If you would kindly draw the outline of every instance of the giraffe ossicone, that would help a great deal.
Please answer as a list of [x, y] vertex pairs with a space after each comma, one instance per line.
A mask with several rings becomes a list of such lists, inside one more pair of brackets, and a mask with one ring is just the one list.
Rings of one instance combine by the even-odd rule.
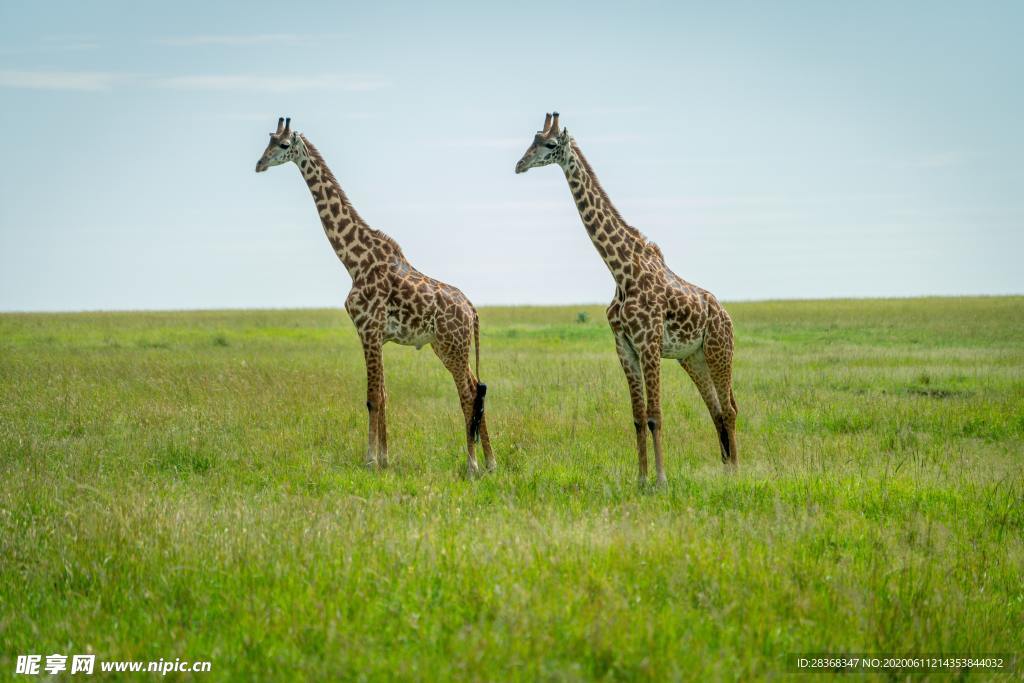
[[647, 430], [652, 434], [658, 482], [665, 482], [662, 446], [662, 417], [660, 395], [660, 367], [662, 358], [676, 359], [695, 383], [707, 407], [717, 431], [722, 462], [737, 465], [736, 417], [738, 411], [732, 387], [733, 327], [728, 313], [711, 293], [682, 279], [667, 267], [661, 250], [621, 216], [600, 184], [595, 173], [568, 131], [560, 128], [558, 111], [545, 115], [545, 123], [515, 167], [516, 173], [556, 163], [563, 171], [587, 234], [611, 273], [616, 285], [615, 296], [606, 312], [615, 340], [618, 356], [627, 379], [634, 416], [640, 481], [647, 478]]
[[[312, 195], [327, 239], [352, 278], [352, 287], [344, 306], [355, 326], [363, 348], [367, 372], [368, 443], [365, 464], [371, 467], [388, 465], [386, 402], [382, 347], [387, 341], [420, 348], [428, 343], [454, 378], [463, 414], [467, 455], [467, 470], [471, 476], [479, 472], [474, 445], [480, 441], [488, 470], [496, 468], [483, 409], [486, 386], [479, 381], [479, 318], [473, 305], [459, 289], [422, 274], [411, 265], [394, 239], [368, 225], [355, 210], [318, 150], [305, 136], [291, 130], [289, 117], [281, 117], [255, 170], [262, 173], [271, 167], [290, 162], [297, 165]], [[475, 347], [476, 372], [469, 366], [470, 345]]]

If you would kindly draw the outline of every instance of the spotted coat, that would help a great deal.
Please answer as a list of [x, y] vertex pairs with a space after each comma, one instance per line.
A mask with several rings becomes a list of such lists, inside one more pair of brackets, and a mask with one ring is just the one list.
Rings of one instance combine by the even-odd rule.
[[677, 360], [695, 383], [707, 407], [718, 433], [722, 461], [735, 466], [738, 454], [735, 430], [737, 407], [732, 388], [733, 324], [727, 312], [711, 293], [679, 277], [666, 264], [659, 248], [623, 219], [610, 200], [574, 139], [558, 125], [558, 113], [547, 115], [544, 129], [538, 133], [515, 169], [518, 174], [535, 167], [557, 164], [562, 168], [587, 234], [611, 273], [616, 285], [615, 296], [607, 310], [607, 318], [614, 335], [618, 356], [628, 383], [634, 416], [640, 479], [647, 479], [647, 430], [651, 431], [658, 482], [665, 481], [661, 441], [660, 366], [662, 357]]
[[386, 410], [387, 397], [382, 356], [382, 345], [389, 342], [421, 348], [428, 344], [452, 375], [457, 389], [465, 423], [468, 472], [472, 475], [478, 472], [475, 445], [478, 438], [483, 448], [487, 468], [493, 470], [495, 462], [483, 413], [483, 400], [486, 389], [469, 365], [470, 344], [476, 346], [476, 366], [479, 373], [479, 320], [475, 308], [459, 289], [421, 273], [407, 260], [397, 242], [383, 232], [371, 228], [355, 210], [319, 152], [305, 136], [292, 132], [279, 121], [279, 125], [257, 167], [257, 171], [290, 161], [297, 165], [311, 193], [328, 241], [352, 278], [352, 288], [345, 302], [345, 308], [355, 326], [363, 348], [367, 373], [368, 444], [365, 463], [371, 467], [388, 465]]

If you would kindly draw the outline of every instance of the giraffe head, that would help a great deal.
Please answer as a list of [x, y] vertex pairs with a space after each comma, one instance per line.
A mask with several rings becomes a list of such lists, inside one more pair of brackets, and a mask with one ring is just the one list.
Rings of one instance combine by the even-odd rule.
[[263, 154], [257, 163], [255, 169], [257, 173], [266, 171], [269, 167], [300, 159], [305, 151], [305, 146], [301, 137], [290, 129], [290, 118], [279, 118], [277, 130], [270, 134], [270, 141]]
[[554, 163], [561, 165], [567, 161], [571, 153], [571, 140], [567, 129], [559, 129], [559, 112], [546, 114], [543, 130], [537, 132], [530, 146], [515, 167], [516, 173], [525, 173], [529, 168], [544, 166]]

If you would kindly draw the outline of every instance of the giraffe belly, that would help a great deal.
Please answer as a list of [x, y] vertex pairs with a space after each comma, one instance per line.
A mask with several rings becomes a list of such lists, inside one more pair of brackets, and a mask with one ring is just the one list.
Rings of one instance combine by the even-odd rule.
[[667, 324], [662, 342], [662, 358], [685, 359], [701, 348], [703, 344], [703, 335], [687, 334], [680, 333], [679, 331], [670, 329]]
[[431, 343], [434, 339], [433, 331], [410, 326], [395, 318], [389, 318], [387, 323], [386, 332], [386, 340], [406, 346], [414, 346], [418, 349], [427, 344]]

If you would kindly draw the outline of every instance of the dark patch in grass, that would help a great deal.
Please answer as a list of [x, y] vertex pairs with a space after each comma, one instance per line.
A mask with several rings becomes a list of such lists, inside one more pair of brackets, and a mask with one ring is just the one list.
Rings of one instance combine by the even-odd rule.
[[600, 338], [612, 339], [607, 327], [577, 321], [577, 325], [569, 326], [560, 325], [534, 328], [520, 327], [512, 327], [488, 333], [490, 337], [497, 339], [523, 339], [541, 342], [566, 342], [594, 340]]
[[[916, 377], [915, 384], [910, 386], [905, 389], [905, 393], [912, 395], [922, 396], [939, 399], [962, 398], [970, 396], [972, 392], [961, 389], [954, 389], [945, 387], [933, 386], [933, 379], [929, 373], [923, 372]], [[967, 380], [963, 375], [958, 375], [947, 380], [955, 383]]]
[[913, 451], [917, 449], [920, 443], [917, 435], [912, 429], [906, 428], [902, 428], [888, 433], [883, 437], [882, 442], [883, 450], [891, 452], [902, 452]]
[[1007, 434], [1003, 424], [990, 422], [982, 417], [976, 416], [962, 421], [954, 432], [960, 436], [987, 439], [996, 439], [1004, 437]]
[[946, 389], [934, 387], [929, 387], [913, 386], [906, 389], [906, 393], [913, 395], [922, 396], [939, 399], [962, 398], [970, 397], [971, 392], [963, 390]]
[[[836, 391], [857, 395], [863, 395], [869, 393], [878, 391], [878, 389], [874, 387], [854, 386], [848, 383], [834, 383], [829, 385], [829, 388]], [[885, 393], [883, 389], [881, 393]]]
[[866, 414], [828, 414], [823, 416], [821, 420], [821, 424], [827, 431], [838, 434], [851, 434], [863, 432], [870, 430], [873, 426], [871, 417]]
[[229, 342], [225, 334], [216, 334], [213, 339], [213, 346], [225, 347], [229, 346]]
[[153, 466], [159, 471], [172, 472], [180, 476], [194, 474], [202, 475], [206, 473], [212, 468], [213, 460], [210, 455], [195, 448], [175, 442], [171, 442], [155, 452], [152, 461]]

